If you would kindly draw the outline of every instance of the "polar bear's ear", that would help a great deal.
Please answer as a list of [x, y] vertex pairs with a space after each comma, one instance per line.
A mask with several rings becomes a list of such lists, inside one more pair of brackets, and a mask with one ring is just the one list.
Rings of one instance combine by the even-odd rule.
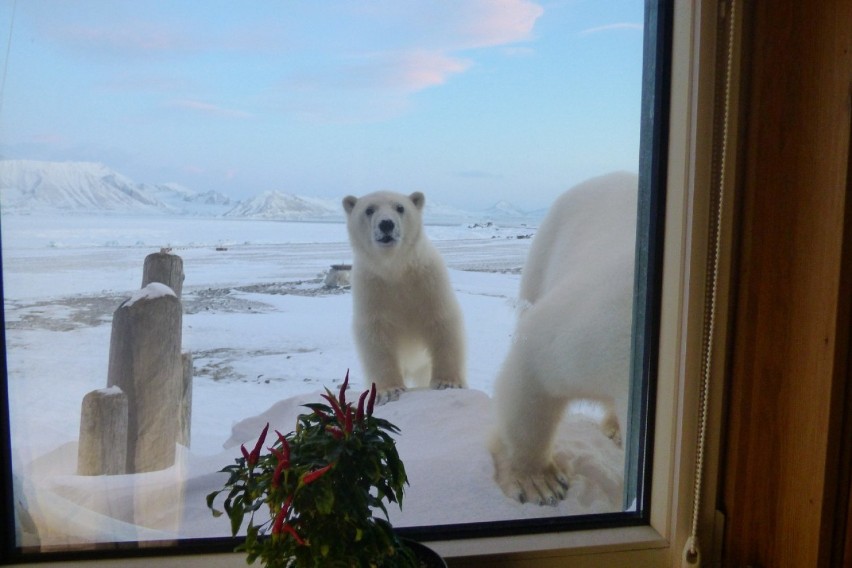
[[423, 193], [419, 192], [415, 192], [409, 195], [409, 199], [413, 202], [417, 209], [422, 211], [425, 203], [425, 197]]
[[343, 207], [347, 214], [350, 214], [354, 208], [357, 201], [357, 197], [349, 195], [344, 198], [342, 202]]

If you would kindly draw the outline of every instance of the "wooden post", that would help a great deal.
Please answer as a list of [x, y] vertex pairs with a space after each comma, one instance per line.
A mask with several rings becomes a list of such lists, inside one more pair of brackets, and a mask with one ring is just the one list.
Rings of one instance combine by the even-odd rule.
[[82, 404], [77, 470], [77, 474], [86, 476], [101, 475], [117, 475], [126, 473], [127, 459], [128, 399], [125, 393], [117, 386], [90, 392], [84, 398]]
[[121, 305], [114, 313], [108, 371], [108, 386], [119, 386], [128, 396], [127, 474], [159, 470], [173, 466], [175, 458], [175, 446], [178, 436], [183, 370], [181, 353], [182, 313], [181, 302], [169, 287], [160, 283], [150, 283]]
[[153, 282], [158, 282], [166, 285], [173, 290], [177, 298], [181, 298], [183, 280], [184, 282], [183, 262], [181, 257], [170, 253], [168, 249], [161, 249], [161, 252], [149, 254], [144, 260], [142, 288]]
[[191, 352], [184, 352], [182, 355], [182, 395], [180, 401], [179, 425], [177, 442], [185, 447], [189, 448], [191, 441], [191, 422], [192, 400], [193, 361]]

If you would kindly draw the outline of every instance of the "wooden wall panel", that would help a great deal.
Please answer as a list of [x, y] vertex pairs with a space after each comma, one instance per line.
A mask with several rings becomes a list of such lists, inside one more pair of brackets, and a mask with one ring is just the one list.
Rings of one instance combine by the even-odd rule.
[[848, 254], [843, 245], [847, 214], [850, 108], [850, 87], [852, 83], [852, 0], [822, 0], [818, 2], [784, 1], [748, 3], [744, 71], [750, 86], [741, 115], [745, 123], [737, 303], [734, 323], [722, 508], [727, 516], [724, 556], [726, 566], [802, 567], [827, 565], [831, 551], [831, 523], [834, 519], [838, 456], [836, 428], [843, 408], [836, 398], [848, 382], [845, 370], [849, 323], [848, 303], [849, 283], [842, 275]]

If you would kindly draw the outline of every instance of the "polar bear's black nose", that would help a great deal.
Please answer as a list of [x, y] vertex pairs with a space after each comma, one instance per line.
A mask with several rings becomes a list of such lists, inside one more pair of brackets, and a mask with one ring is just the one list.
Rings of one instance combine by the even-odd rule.
[[382, 220], [379, 224], [379, 229], [385, 234], [393, 232], [395, 226], [393, 221], [385, 219], [387, 220]]

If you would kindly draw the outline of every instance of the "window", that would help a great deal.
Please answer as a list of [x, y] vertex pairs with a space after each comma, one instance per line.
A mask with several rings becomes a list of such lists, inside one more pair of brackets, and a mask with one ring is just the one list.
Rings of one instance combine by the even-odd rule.
[[[222, 322], [204, 312], [215, 311], [213, 315], [231, 314], [229, 317], [255, 317], [256, 324], [252, 321], [250, 338], [230, 337], [231, 345], [236, 343], [258, 346], [251, 352], [248, 360], [233, 357], [224, 350], [194, 349], [195, 382], [203, 378], [199, 376], [199, 370], [207, 381], [207, 392], [197, 387], [193, 393], [192, 451], [201, 446], [221, 441], [222, 436], [210, 433], [216, 422], [224, 418], [221, 414], [208, 414], [206, 418], [197, 410], [199, 404], [205, 404], [204, 398], [217, 395], [215, 391], [228, 389], [220, 378], [240, 375], [247, 386], [230, 392], [235, 405], [245, 405], [252, 408], [250, 412], [242, 412], [229, 420], [259, 415], [269, 406], [270, 401], [283, 397], [268, 394], [262, 386], [270, 384], [271, 386], [292, 378], [314, 379], [315, 376], [326, 382], [342, 376], [343, 368], [336, 375], [328, 376], [330, 373], [314, 373], [313, 377], [302, 371], [305, 377], [281, 377], [281, 360], [298, 360], [305, 363], [302, 370], [315, 368], [320, 354], [309, 350], [313, 348], [301, 348], [295, 341], [288, 352], [277, 351], [262, 339], [253, 329], [273, 329], [281, 324], [266, 323], [265, 316], [269, 316], [267, 301], [275, 301], [275, 305], [282, 306], [275, 312], [275, 317], [293, 316], [292, 325], [300, 329], [311, 330], [310, 320], [295, 310], [287, 311], [281, 298], [305, 303], [311, 299], [311, 286], [315, 285], [302, 275], [309, 270], [317, 270], [317, 262], [322, 268], [346, 259], [348, 245], [339, 246], [346, 241], [341, 233], [330, 239], [324, 231], [334, 224], [312, 224], [308, 230], [317, 232], [302, 237], [306, 242], [323, 242], [329, 246], [323, 247], [323, 257], [316, 258], [316, 250], [300, 248], [301, 256], [288, 256], [284, 264], [274, 243], [266, 243], [264, 234], [245, 236], [245, 232], [253, 230], [251, 223], [240, 222], [240, 237], [231, 237], [230, 234], [213, 242], [209, 236], [196, 237], [201, 234], [196, 223], [200, 220], [181, 216], [177, 222], [164, 223], [158, 218], [152, 218], [143, 228], [133, 230], [124, 219], [106, 215], [101, 220], [106, 225], [98, 228], [98, 242], [76, 243], [71, 240], [83, 236], [92, 238], [91, 228], [85, 220], [69, 215], [62, 219], [66, 232], [56, 233], [56, 225], [39, 225], [37, 217], [12, 216], [10, 204], [4, 203], [3, 228], [3, 266], [4, 266], [5, 316], [7, 322], [6, 355], [7, 355], [7, 392], [10, 393], [11, 455], [21, 451], [17, 436], [24, 436], [26, 439], [45, 439], [53, 453], [49, 462], [55, 464], [62, 455], [60, 452], [69, 450], [63, 444], [76, 438], [75, 424], [59, 424], [51, 431], [52, 426], [45, 427], [44, 423], [21, 420], [19, 413], [27, 412], [30, 419], [36, 417], [30, 412], [38, 406], [43, 395], [52, 388], [58, 390], [59, 387], [45, 382], [39, 389], [14, 391], [20, 387], [14, 383], [17, 377], [36, 376], [34, 373], [19, 373], [21, 366], [15, 367], [28, 357], [22, 354], [34, 344], [27, 344], [22, 336], [39, 334], [33, 327], [36, 323], [42, 326], [42, 334], [47, 323], [69, 326], [70, 330], [50, 330], [52, 333], [79, 333], [78, 337], [91, 336], [92, 344], [99, 343], [99, 348], [90, 347], [82, 359], [88, 359], [82, 363], [78, 360], [57, 357], [63, 353], [61, 344], [40, 345], [46, 356], [28, 359], [29, 371], [37, 371], [42, 366], [55, 375], [72, 374], [82, 368], [83, 373], [94, 374], [92, 370], [98, 368], [90, 359], [99, 358], [104, 367], [104, 345], [109, 345], [109, 317], [117, 299], [125, 294], [125, 291], [138, 288], [141, 257], [131, 259], [125, 256], [127, 247], [147, 251], [147, 247], [173, 246], [173, 252], [180, 253], [180, 246], [190, 252], [183, 254], [187, 268], [185, 294], [196, 297], [199, 312], [192, 313], [191, 308], [186, 310], [184, 338], [189, 337], [192, 332], [200, 335], [202, 331], [222, 335], [233, 334]], [[641, 476], [643, 467], [640, 458], [651, 443], [651, 430], [633, 428], [633, 434], [627, 442], [628, 453], [637, 457], [628, 460], [635, 472], [635, 477], [628, 476], [628, 478], [644, 481], [635, 485], [627, 483], [628, 509], [633, 499], [637, 499], [636, 510], [597, 515], [593, 517], [556, 515], [557, 520], [546, 519], [543, 509], [538, 509], [531, 515], [532, 519], [508, 518], [476, 524], [476, 526], [458, 522], [439, 522], [429, 527], [411, 527], [406, 530], [418, 537], [438, 541], [452, 538], [440, 544], [450, 555], [467, 554], [470, 550], [464, 550], [472, 540], [455, 540], [460, 534], [471, 538], [493, 538], [497, 544], [489, 549], [498, 552], [514, 548], [517, 537], [509, 536], [523, 533], [533, 533], [526, 538], [528, 543], [540, 543], [549, 548], [565, 548], [582, 541], [590, 529], [602, 526], [636, 525], [622, 530], [647, 543], [650, 550], [659, 550], [663, 539], [660, 535], [668, 534], [669, 519], [659, 517], [666, 514], [654, 511], [671, 510], [671, 503], [656, 508], [649, 501], [655, 495], [670, 495], [665, 485], [672, 463], [670, 455], [658, 460], [656, 455], [653, 464], [656, 474], [650, 480], [654, 485], [652, 489], [642, 485], [649, 478]], [[664, 299], [660, 331], [660, 382], [658, 395], [663, 403], [656, 416], [669, 416], [674, 408], [670, 402], [675, 400], [676, 377], [680, 376], [679, 365], [681, 348], [679, 347], [684, 338], [681, 335], [680, 318], [682, 317], [681, 307], [666, 304], [674, 301], [673, 298], [692, 303], [694, 298], [676, 284], [684, 269], [683, 259], [691, 261], [693, 252], [678, 248], [680, 243], [668, 243], [664, 253], [667, 273], [661, 273]], [[696, 156], [679, 156], [677, 152], [691, 147], [695, 125], [687, 121], [685, 125], [673, 125], [672, 134], [677, 139], [673, 140], [673, 155], [669, 155], [669, 187], [672, 192], [665, 203], [667, 213], [665, 221], [666, 231], [673, 234], [686, 234], [693, 219], [684, 219], [684, 211], [691, 211], [694, 203], [685, 199], [693, 194], [685, 189], [694, 187], [692, 183], [687, 183], [681, 171], [677, 171], [677, 166], [686, 171], [687, 164], [696, 163]], [[353, 187], [373, 188], [384, 181], [370, 178], [373, 171], [383, 170], [376, 164], [365, 166], [363, 161], [370, 151], [370, 144], [382, 144], [382, 155], [393, 155], [399, 151], [394, 145], [399, 143], [398, 133], [376, 125], [381, 123], [372, 121], [369, 129], [376, 138], [360, 139], [354, 138], [339, 138], [339, 143], [346, 150], [341, 156], [346, 159], [333, 169], [321, 163], [309, 164], [311, 172], [343, 168], [353, 182]], [[185, 140], [188, 148], [204, 148], [206, 137], [244, 132], [247, 127], [241, 123], [253, 119], [252, 113], [236, 106], [226, 106], [227, 99], [218, 104], [193, 99], [174, 99], [167, 102], [167, 110], [175, 114], [188, 111], [218, 117], [219, 120], [230, 121], [221, 133], [216, 130], [206, 119], [197, 121], [192, 137]], [[446, 81], [449, 86], [452, 80], [467, 78], [468, 65], [472, 64], [464, 59], [455, 59], [452, 55], [443, 54], [443, 58], [429, 59], [425, 53], [414, 54], [416, 60], [384, 59], [377, 68], [367, 65], [368, 61], [356, 60], [353, 69], [379, 73], [379, 71], [391, 69], [397, 71], [415, 63], [427, 66], [421, 69], [431, 70], [432, 75], [402, 75], [409, 81]], [[63, 270], [74, 270], [75, 279], [60, 284], [56, 276], [48, 273], [44, 280], [39, 281], [49, 291], [54, 286], [68, 286], [63, 297], [73, 297], [76, 305], [51, 303], [31, 296], [24, 296], [25, 301], [17, 301], [14, 292], [14, 270], [23, 270], [34, 278], [27, 281], [27, 290], [37, 296], [35, 270], [57, 267], [58, 258], [67, 263]], [[121, 38], [119, 35], [107, 34], [102, 21], [99, 25], [64, 30], [85, 56], [91, 56], [91, 53], [83, 53], [91, 49], [92, 45], [103, 41], [131, 41], [131, 49], [160, 49], [158, 45], [169, 46], [169, 37], [156, 35], [151, 28], [146, 32], [144, 25], [139, 35]], [[371, 93], [361, 92], [352, 102], [357, 111], [367, 113], [365, 120], [378, 121], [381, 117], [375, 117], [370, 113], [381, 112], [403, 112], [402, 105], [415, 103], [440, 105], [440, 100], [426, 100], [424, 91], [424, 98], [415, 100], [405, 89], [414, 87], [401, 87], [403, 96], [393, 100], [382, 100], [378, 107], [371, 104]], [[300, 97], [300, 92], [277, 93], [273, 100], [260, 100], [258, 104], [282, 105], [299, 109], [308, 117], [316, 120], [318, 113], [333, 113], [336, 110], [323, 96]], [[522, 262], [528, 239], [488, 239], [500, 246], [489, 245], [501, 255], [496, 260], [491, 256], [486, 264], [487, 269], [516, 268]], [[200, 284], [193, 283], [188, 264], [191, 257], [195, 265], [206, 271], [225, 264], [230, 282], [222, 286], [228, 293], [222, 293], [219, 289], [205, 290]], [[675, 44], [682, 43], [689, 60], [674, 63], [682, 67], [696, 64], [692, 59], [695, 48], [691, 41], [694, 14], [686, 8], [677, 14], [681, 35], [675, 34]], [[507, 47], [500, 57], [513, 58], [513, 73], [533, 73], [521, 60], [530, 53], [523, 41], [527, 36], [505, 40]], [[302, 145], [319, 145], [318, 131], [288, 142], [291, 146], [271, 152], [267, 147], [266, 163], [277, 163], [288, 158], [286, 151]], [[672, 116], [691, 116], [694, 101], [685, 93], [687, 87], [679, 84], [673, 85]], [[258, 281], [248, 284], [240, 278], [250, 266], [245, 257], [221, 260], [238, 251], [237, 248], [251, 249], [250, 254], [259, 259], [263, 272], [255, 277]], [[65, 396], [59, 401], [61, 408], [68, 415], [79, 416], [79, 406], [85, 393], [105, 385], [103, 379], [94, 379], [77, 396]], [[91, 489], [100, 485], [89, 485], [88, 488], [80, 484], [80, 480], [70, 479], [74, 472], [61, 471], [64, 479], [53, 479], [51, 483], [65, 484], [61, 489], [66, 498], [71, 494], [98, 494]], [[501, 104], [517, 105], [521, 94], [512, 90], [505, 92], [506, 100], [467, 101], [473, 103], [469, 108], [490, 110], [498, 117]], [[659, 25], [655, 18], [660, 16], [660, 35], [655, 37], [661, 46], [666, 46], [665, 17], [671, 6], [650, 3], [647, 17], [653, 26]], [[487, 170], [457, 170], [458, 177], [467, 184], [491, 187], [499, 182], [489, 176]], [[41, 239], [39, 250], [16, 257], [16, 237], [32, 230]], [[672, 423], [667, 424], [665, 419], [657, 419], [657, 427], [652, 431], [656, 448], [664, 448], [672, 443]], [[661, 180], [664, 177], [665, 155], [659, 154], [647, 157], [654, 163], [642, 172], [652, 178], [646, 178], [646, 188], [653, 185], [653, 180]], [[298, 87], [309, 90], [317, 88], [318, 78], [310, 76], [313, 67], [305, 65], [304, 68], [294, 69], [289, 76], [295, 82], [298, 79]], [[626, 144], [624, 163], [635, 163], [638, 161], [638, 133], [639, 106], [637, 97], [633, 121], [636, 124], [634, 141]], [[145, 70], [145, 88], [153, 88], [152, 73], [157, 59], [136, 54], [140, 58], [129, 62]], [[442, 251], [451, 269], [471, 251], [462, 250], [469, 243], [462, 243], [457, 250], [445, 243]], [[647, 116], [649, 126], [658, 127], [657, 134], [665, 134], [666, 124], [658, 113], [665, 110], [665, 97], [652, 99], [661, 105], [655, 108], [655, 112]], [[3, 115], [12, 114], [15, 68], [11, 63], [4, 98]], [[112, 271], [126, 288], [121, 288], [121, 283], [105, 287], [110, 290], [119, 290], [107, 298], [98, 297], [91, 292], [104, 289], [102, 281], [106, 273]], [[191, 57], [199, 41], [211, 38], [183, 37], [183, 42], [176, 46], [183, 57]], [[423, 146], [423, 140], [415, 140], [412, 144], [420, 149], [423, 157], [438, 159], [444, 149], [441, 145]], [[313, 122], [316, 130], [341, 132], [347, 130], [336, 121], [339, 117], [325, 116], [327, 122]], [[202, 546], [210, 544], [205, 540], [210, 535], [180, 535], [178, 548], [198, 545], [200, 537]], [[404, 171], [422, 172], [425, 168], [421, 162], [402, 162], [389, 168], [387, 179], [392, 180], [393, 168], [401, 168]], [[84, 263], [75, 253], [80, 247], [93, 247], [96, 244], [101, 258], [87, 258]], [[12, 481], [16, 497], [27, 494], [22, 486], [34, 480], [30, 477], [13, 477]], [[335, 342], [324, 337], [310, 345], [324, 344], [322, 356], [326, 359], [335, 353]], [[329, 305], [330, 310], [340, 309], [350, 299], [345, 294], [327, 294], [334, 306]], [[637, 348], [637, 360], [653, 361], [653, 353], [643, 354], [642, 350], [649, 347], [656, 352], [653, 342], [645, 341]], [[148, 540], [138, 532], [138, 526], [125, 527], [132, 538], [117, 538], [116, 541], [135, 542]], [[576, 33], [589, 41], [598, 41], [606, 30], [585, 27], [585, 34]], [[344, 84], [336, 85], [339, 88], [349, 88], [357, 78], [345, 73], [333, 73]], [[18, 5], [13, 29], [17, 34], [26, 16], [22, 12], [27, 10]], [[527, 237], [527, 228], [516, 227], [508, 232], [494, 236]], [[453, 121], [457, 126], [470, 118], [465, 116], [454, 116], [451, 109], [443, 115], [447, 121]], [[94, 61], [99, 66], [106, 66], [109, 62], [104, 60], [115, 56], [99, 52]], [[149, 540], [161, 544], [173, 540], [164, 531]], [[126, 82], [124, 85], [100, 85], [107, 92], [119, 93], [122, 88], [129, 88]], [[134, 130], [144, 136], [151, 136], [150, 125], [136, 124]], [[487, 77], [488, 66], [476, 67], [483, 76], [477, 78], [486, 81], [497, 81], [498, 77]], [[601, 166], [611, 170], [630, 167], [629, 165], [621, 166], [618, 159]], [[81, 84], [99, 80], [100, 77], [70, 77], [72, 81], [79, 81]], [[554, 530], [577, 529], [574, 532], [559, 532], [559, 538], [538, 533]], [[426, 127], [412, 119], [404, 127], [415, 131]], [[497, 329], [503, 330], [505, 343], [513, 325], [511, 321]], [[486, 50], [491, 44], [465, 46], [458, 49]], [[261, 368], [266, 357], [278, 357], [277, 363]], [[265, 37], [242, 37], [247, 42], [263, 43]], [[471, 353], [471, 369], [478, 365], [484, 368], [486, 363], [476, 360]], [[17, 36], [14, 36], [12, 55], [19, 57]], [[650, 286], [645, 297], [653, 299], [659, 291]], [[13, 121], [14, 127], [6, 132], [16, 132], [22, 125], [1, 115], [0, 118]], [[79, 519], [79, 503], [68, 503], [74, 508], [74, 519]], [[115, 234], [131, 239], [130, 242], [113, 242]], [[21, 471], [15, 460], [21, 459], [13, 456], [11, 472]], [[651, 83], [657, 86], [656, 96], [666, 94], [660, 83]], [[650, 341], [655, 335], [646, 327], [643, 336]], [[659, 311], [653, 304], [649, 304], [649, 318], [652, 318], [655, 310]], [[618, 31], [629, 34], [637, 31], [625, 26]], [[349, 321], [341, 321], [338, 326], [348, 331]], [[133, 72], [119, 78], [131, 83]], [[310, 62], [318, 64], [318, 68], [330, 65], [329, 61]], [[234, 100], [245, 100], [246, 93], [237, 93]], [[340, 341], [350, 342], [348, 333], [342, 333]], [[535, 5], [520, 3], [535, 14]], [[449, 230], [445, 226], [431, 229], [436, 233]], [[567, 185], [559, 181], [555, 190], [557, 193]], [[637, 395], [637, 399], [651, 401], [647, 390], [644, 397]], [[205, 152], [195, 149], [189, 155], [200, 156]], [[277, 223], [277, 229], [287, 230], [289, 225]], [[202, 504], [201, 513], [206, 523], [209, 520]], [[44, 456], [39, 451], [28, 457], [31, 459]], [[596, 173], [594, 164], [584, 164], [590, 168], [589, 173]], [[267, 205], [280, 196], [267, 196]], [[477, 293], [486, 298], [489, 291], [477, 290]], [[253, 49], [253, 45], [235, 47], [233, 49]], [[18, 519], [18, 528], [26, 524], [26, 519]], [[564, 68], [555, 64], [559, 78]], [[203, 82], [201, 77], [180, 78]], [[75, 548], [68, 541], [60, 548]], [[148, 93], [150, 101], [157, 101], [156, 95]], [[455, 284], [457, 291], [460, 286], [471, 286], [471, 283]], [[545, 9], [559, 10], [559, 6], [545, 6]], [[260, 61], [262, 65], [272, 65], [268, 59]], [[78, 344], [76, 341], [66, 344], [66, 349]], [[16, 546], [21, 546], [20, 536], [14, 540]], [[437, 217], [442, 211], [437, 208], [432, 211]], [[226, 464], [216, 460], [216, 469]], [[83, 547], [92, 542], [83, 538]], [[602, 131], [612, 124], [601, 124]], [[320, 385], [316, 382], [309, 387], [315, 389]], [[273, 92], [275, 88], [282, 90], [280, 85], [272, 85]], [[242, 427], [251, 428], [251, 423], [244, 423]], [[618, 156], [621, 148], [612, 148]], [[20, 512], [34, 505], [28, 503]], [[484, 227], [467, 227], [473, 231]], [[241, 148], [232, 148], [237, 153], [242, 152]], [[218, 545], [221, 550], [231, 545]], [[630, 71], [638, 76], [638, 68]], [[506, 266], [497, 266], [494, 263], [506, 263]], [[112, 177], [118, 182], [123, 181], [117, 176]], [[215, 203], [216, 194], [209, 195]], [[266, 125], [266, 128], [286, 125]], [[636, 365], [637, 368], [645, 368], [645, 364]], [[641, 63], [639, 56], [632, 60]], [[489, 374], [488, 371], [480, 371], [481, 375]], [[240, 82], [248, 90], [248, 83]], [[351, 362], [340, 366], [354, 366]], [[537, 124], [537, 129], [548, 125]], [[496, 57], [494, 54], [486, 54], [486, 57]], [[21, 49], [34, 49], [32, 45]], [[648, 527], [649, 515], [652, 529]], [[250, 269], [257, 270], [257, 263]], [[311, 91], [314, 95], [323, 91]], [[469, 317], [467, 325], [473, 325]], [[478, 275], [468, 269], [467, 273]], [[666, 294], [666, 285], [671, 294]], [[646, 23], [646, 34], [650, 28]], [[353, 193], [361, 193], [354, 188]], [[54, 254], [58, 249], [62, 254]], [[89, 270], [89, 262], [94, 262]], [[508, 295], [501, 290], [500, 295]], [[66, 119], [72, 122], [73, 116]], [[695, 307], [689, 304], [690, 311]], [[216, 157], [224, 163], [221, 156]], [[316, 280], [316, 274], [310, 280]], [[265, 369], [274, 369], [273, 373]], [[547, 30], [540, 30], [543, 35]], [[496, 369], [489, 373], [496, 374]], [[645, 462], [649, 468], [652, 464]], [[194, 244], [193, 237], [198, 239]], [[119, 481], [132, 482], [126, 479]], [[469, 131], [464, 128], [457, 130]], [[38, 92], [37, 89], [28, 92]], [[537, 546], [536, 544], [522, 546]]]

